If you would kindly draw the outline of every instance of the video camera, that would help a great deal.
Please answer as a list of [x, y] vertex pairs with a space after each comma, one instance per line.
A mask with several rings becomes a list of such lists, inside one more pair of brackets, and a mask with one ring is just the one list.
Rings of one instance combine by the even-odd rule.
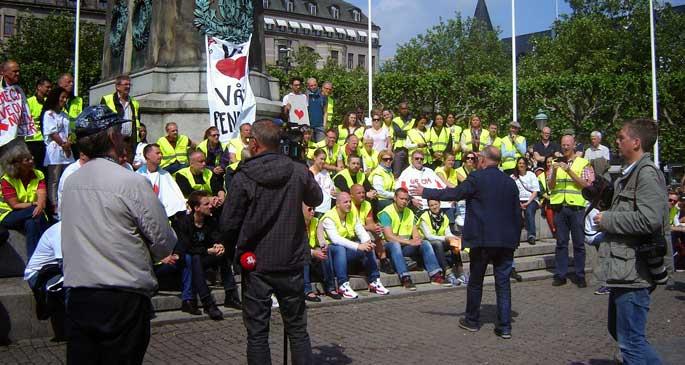
[[596, 208], [599, 210], [603, 210], [607, 209], [611, 206], [614, 190], [612, 183], [603, 177], [597, 175], [592, 184], [582, 189], [582, 194], [585, 200], [591, 203], [590, 204], [589, 209]]
[[280, 149], [281, 153], [292, 158], [295, 161], [305, 163], [306, 161], [306, 147], [304, 144], [304, 132], [310, 127], [294, 123], [283, 123], [280, 144]]

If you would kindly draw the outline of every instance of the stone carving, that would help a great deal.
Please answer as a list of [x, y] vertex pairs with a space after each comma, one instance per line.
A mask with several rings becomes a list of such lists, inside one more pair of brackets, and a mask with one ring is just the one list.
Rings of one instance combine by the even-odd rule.
[[246, 42], [249, 38], [253, 31], [254, 11], [252, 0], [218, 0], [218, 6], [219, 16], [217, 16], [217, 10], [211, 7], [212, 0], [196, 0], [194, 13], [195, 17], [193, 23], [198, 30], [203, 34], [210, 36], [214, 36], [224, 40], [239, 43]]
[[114, 4], [112, 10], [111, 27], [109, 35], [109, 44], [112, 55], [116, 57], [122, 54], [124, 47], [124, 43], [128, 19], [128, 7], [125, 0], [120, 0]]
[[138, 50], [145, 48], [148, 42], [150, 33], [150, 27], [152, 15], [152, 0], [137, 0], [133, 11], [132, 26], [132, 39], [134, 47]]

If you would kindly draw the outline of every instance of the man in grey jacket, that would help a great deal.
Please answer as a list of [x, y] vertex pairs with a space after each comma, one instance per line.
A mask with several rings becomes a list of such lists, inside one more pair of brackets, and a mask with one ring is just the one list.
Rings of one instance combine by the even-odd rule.
[[660, 364], [661, 360], [646, 339], [645, 331], [650, 300], [650, 293], [655, 285], [645, 259], [638, 254], [637, 249], [640, 245], [650, 244], [652, 234], [662, 235], [668, 238], [670, 229], [668, 221], [669, 211], [664, 177], [652, 161], [650, 152], [657, 138], [657, 126], [653, 120], [638, 119], [626, 122], [618, 134], [617, 139], [618, 148], [625, 161], [621, 176], [615, 181], [615, 189], [610, 210], [598, 214], [594, 219], [600, 230], [606, 233], [605, 241], [601, 243], [599, 251], [599, 270], [598, 277], [610, 288], [608, 329], [612, 336], [618, 343], [625, 364]]
[[168, 222], [165, 211], [146, 178], [122, 167], [117, 162], [124, 150], [124, 140], [120, 130], [123, 120], [104, 105], [88, 107], [76, 120], [76, 133], [80, 151], [89, 157], [90, 161], [66, 179], [63, 192], [62, 221], [62, 248], [64, 259], [64, 287], [68, 288], [66, 303], [68, 341], [67, 346], [67, 364], [99, 364], [104, 363], [141, 364], [150, 338], [150, 320], [152, 313], [151, 297], [158, 287], [152, 265], [170, 254], [177, 239]]

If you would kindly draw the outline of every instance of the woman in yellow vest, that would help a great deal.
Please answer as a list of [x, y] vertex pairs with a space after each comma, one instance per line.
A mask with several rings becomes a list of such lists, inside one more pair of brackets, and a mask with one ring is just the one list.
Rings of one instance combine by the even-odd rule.
[[448, 113], [446, 117], [446, 127], [450, 130], [452, 147], [452, 151], [455, 156], [455, 168], [460, 167], [462, 162], [461, 143], [461, 136], [463, 128], [456, 123], [456, 119], [453, 113]]
[[47, 194], [45, 178], [42, 172], [34, 168], [33, 157], [23, 141], [15, 140], [4, 146], [1, 161], [2, 170], [5, 172], [0, 179], [2, 194], [0, 201], [0, 226], [6, 229], [24, 230], [26, 238], [27, 257], [31, 257], [43, 232], [47, 229], [47, 219], [44, 212], [47, 202]]
[[395, 179], [392, 170], [392, 165], [394, 156], [391, 150], [383, 150], [378, 155], [378, 165], [369, 175], [368, 179], [377, 193], [377, 202], [376, 211], [380, 211], [387, 206], [393, 203]]
[[464, 181], [468, 176], [471, 172], [475, 170], [477, 165], [477, 158], [476, 154], [472, 152], [465, 153], [463, 156], [462, 166], [456, 169], [458, 182], [460, 183]]
[[345, 116], [342, 124], [338, 126], [338, 140], [337, 144], [342, 147], [347, 141], [348, 136], [354, 134], [361, 140], [364, 134], [364, 128], [361, 124], [357, 117], [356, 113], [352, 112], [348, 112]]
[[425, 158], [424, 165], [428, 165], [432, 162], [431, 143], [429, 139], [429, 132], [426, 126], [430, 117], [426, 114], [422, 114], [417, 120], [413, 128], [408, 131], [407, 134], [404, 145], [408, 150], [408, 156], [412, 155], [415, 150], [422, 150]]
[[220, 134], [218, 128], [214, 127], [209, 127], [204, 134], [204, 140], [197, 145], [196, 150], [203, 152], [206, 158], [206, 167], [214, 172], [214, 174], [223, 175], [224, 170], [221, 166], [221, 158], [227, 146], [228, 145], [219, 141]]
[[378, 151], [374, 150], [373, 147], [374, 143], [373, 139], [368, 138], [364, 138], [362, 148], [359, 148], [358, 153], [362, 160], [362, 169], [367, 175], [371, 173], [378, 165]]
[[311, 283], [311, 275], [312, 271], [319, 272], [323, 278], [324, 288], [326, 295], [336, 300], [340, 300], [342, 298], [335, 288], [335, 284], [333, 278], [332, 268], [328, 253], [328, 247], [321, 247], [319, 244], [319, 237], [317, 237], [317, 231], [319, 219], [313, 216], [315, 213], [313, 208], [303, 204], [303, 213], [305, 225], [308, 235], [308, 240], [310, 252], [310, 262], [305, 262], [304, 269], [304, 284], [305, 300], [313, 302], [320, 302], [321, 300], [313, 289]]
[[457, 169], [454, 168], [455, 161], [455, 157], [453, 153], [449, 152], [445, 152], [444, 157], [444, 162], [442, 166], [436, 168], [435, 171], [436, 173], [448, 187], [453, 188], [457, 186], [459, 182], [457, 173]]
[[451, 147], [451, 142], [450, 131], [444, 124], [444, 117], [440, 114], [435, 114], [434, 121], [432, 127], [428, 129], [428, 138], [432, 155], [433, 163], [432, 167], [434, 168], [442, 165], [444, 153]]
[[536, 175], [540, 184], [541, 190], [541, 201], [540, 206], [546, 220], [549, 228], [554, 237], [556, 236], [556, 227], [554, 221], [554, 211], [551, 206], [550, 201], [551, 192], [548, 188], [547, 177], [551, 170], [554, 160], [555, 156], [551, 155], [544, 158], [546, 159], [544, 161], [545, 168]]

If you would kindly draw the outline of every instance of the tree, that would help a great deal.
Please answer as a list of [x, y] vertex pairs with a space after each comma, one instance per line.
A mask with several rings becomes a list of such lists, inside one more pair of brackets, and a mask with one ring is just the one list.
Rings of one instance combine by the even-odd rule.
[[[43, 18], [26, 15], [20, 16], [18, 30], [16, 35], [6, 40], [0, 48], [0, 59], [15, 59], [21, 65], [21, 85], [28, 94], [32, 94], [36, 83], [39, 79], [44, 77], [54, 81], [63, 73], [73, 73], [74, 59], [74, 17], [64, 13], [54, 13]], [[100, 80], [104, 31], [102, 26], [81, 21], [80, 32], [79, 91], [87, 100], [88, 89]]]

